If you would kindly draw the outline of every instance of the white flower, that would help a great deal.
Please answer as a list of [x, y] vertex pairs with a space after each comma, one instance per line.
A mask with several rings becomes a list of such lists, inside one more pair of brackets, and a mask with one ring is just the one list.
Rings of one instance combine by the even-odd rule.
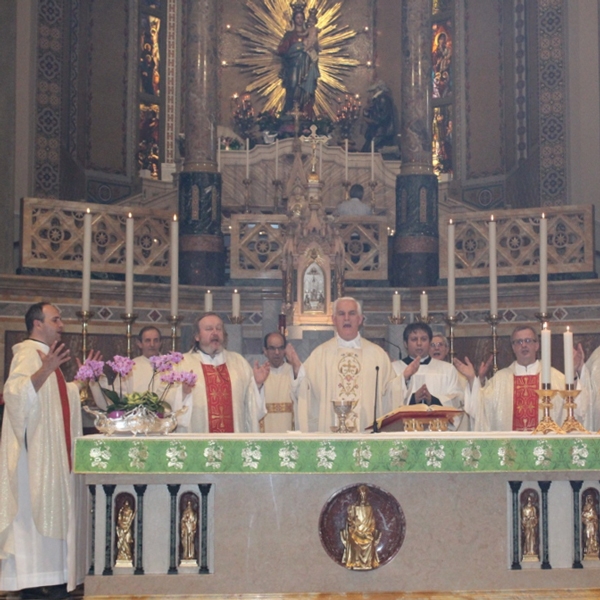
[[284, 446], [280, 448], [279, 453], [279, 457], [282, 459], [280, 463], [282, 467], [290, 468], [294, 469], [296, 466], [296, 462], [299, 456], [298, 447], [289, 440], [284, 442]]
[[363, 468], [368, 468], [369, 464], [372, 454], [370, 447], [366, 442], [361, 441], [353, 451], [353, 456], [357, 465]]
[[335, 461], [336, 457], [335, 447], [328, 441], [322, 441], [317, 452], [317, 467], [323, 467], [328, 469], [332, 469], [333, 461]]
[[432, 466], [436, 468], [441, 468], [443, 460], [445, 456], [445, 452], [444, 447], [439, 441], [435, 441], [426, 448], [425, 453], [427, 460], [427, 466]]
[[208, 446], [205, 450], [203, 454], [207, 459], [206, 463], [206, 467], [211, 467], [214, 469], [220, 469], [223, 456], [223, 446], [217, 444], [215, 440], [210, 440]]
[[187, 458], [187, 454], [185, 445], [181, 442], [177, 441], [173, 441], [167, 450], [166, 455], [168, 459], [168, 467], [174, 467], [177, 469], [182, 469], [184, 463], [183, 461]]
[[479, 465], [479, 461], [482, 455], [481, 454], [480, 445], [476, 444], [473, 440], [469, 440], [466, 445], [462, 450], [461, 454], [465, 465], [476, 469]]
[[514, 465], [516, 458], [516, 453], [513, 447], [510, 442], [506, 441], [501, 444], [498, 450], [498, 455], [500, 458], [500, 462], [501, 466], [506, 466], [510, 467]]
[[391, 459], [392, 466], [402, 466], [406, 463], [408, 456], [408, 448], [405, 443], [397, 440], [393, 444], [389, 451], [389, 455]]
[[90, 451], [90, 457], [92, 461], [91, 465], [94, 467], [98, 466], [103, 469], [106, 469], [109, 461], [111, 457], [111, 453], [105, 442], [101, 441], [96, 441], [94, 446]]
[[589, 453], [587, 446], [581, 439], [576, 439], [571, 450], [573, 464], [581, 467], [585, 467], [586, 463]]
[[129, 449], [128, 455], [131, 459], [130, 464], [131, 468], [144, 469], [145, 463], [149, 456], [148, 447], [144, 442], [138, 441], [134, 441], [133, 447]]
[[541, 441], [534, 449], [533, 453], [536, 458], [535, 462], [536, 466], [546, 466], [550, 465], [550, 460], [552, 457], [552, 451], [548, 442], [546, 441]]
[[243, 467], [249, 467], [257, 470], [259, 462], [262, 457], [262, 455], [259, 444], [251, 442], [246, 442], [246, 447], [242, 451]]

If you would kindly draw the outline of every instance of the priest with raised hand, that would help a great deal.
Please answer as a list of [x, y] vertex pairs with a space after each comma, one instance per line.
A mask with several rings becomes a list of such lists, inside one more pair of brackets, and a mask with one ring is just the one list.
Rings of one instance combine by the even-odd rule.
[[408, 325], [403, 332], [403, 338], [408, 354], [406, 358], [393, 362], [392, 366], [401, 379], [403, 399], [404, 404], [422, 404], [454, 407], [457, 408], [461, 405], [463, 394], [456, 369], [448, 363], [430, 356], [431, 343], [433, 336], [431, 328], [425, 323], [416, 322]]
[[332, 319], [336, 334], [333, 338], [317, 347], [299, 369], [298, 376], [294, 383], [294, 394], [297, 402], [298, 426], [301, 431], [331, 433], [332, 428], [338, 425], [332, 404], [332, 400], [348, 400], [356, 403], [349, 421], [359, 433], [374, 423], [375, 403], [377, 403], [377, 416], [381, 417], [393, 408], [392, 391], [395, 376], [388, 354], [379, 346], [363, 338], [358, 332], [364, 320], [359, 302], [351, 297], [343, 297], [334, 301]]
[[[475, 368], [467, 356], [463, 362], [457, 358], [453, 359], [455, 366], [467, 379], [469, 383], [465, 392], [465, 410], [471, 418], [473, 429], [479, 431], [521, 431], [526, 432], [535, 430], [543, 415], [537, 390], [541, 389], [541, 364], [537, 357], [539, 342], [537, 333], [529, 326], [517, 326], [511, 336], [511, 347], [516, 359], [509, 367], [500, 370], [483, 385], [475, 373]], [[589, 397], [584, 374], [584, 354], [580, 343], [574, 350], [574, 364], [578, 379], [578, 388], [583, 390], [576, 400], [577, 406], [575, 416], [588, 429], [590, 424]], [[551, 390], [565, 390], [565, 376], [553, 367], [551, 373]], [[554, 397], [551, 416], [558, 425], [563, 423], [562, 399]]]
[[266, 414], [264, 398], [260, 391], [269, 373], [269, 362], [259, 365], [257, 360], [252, 368], [247, 360], [239, 354], [225, 349], [225, 328], [222, 320], [216, 313], [208, 312], [200, 316], [196, 322], [195, 346], [184, 355], [183, 359], [177, 366], [178, 370], [192, 372], [198, 377], [193, 388], [184, 383], [179, 387], [173, 407], [174, 411], [186, 405], [189, 409], [178, 418], [178, 431], [197, 433], [244, 433], [259, 432], [259, 422]]

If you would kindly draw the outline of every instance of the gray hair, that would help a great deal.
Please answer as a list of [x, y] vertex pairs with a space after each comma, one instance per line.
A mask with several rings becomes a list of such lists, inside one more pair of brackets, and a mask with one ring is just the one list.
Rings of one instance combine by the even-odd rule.
[[359, 316], [362, 316], [362, 307], [359, 301], [352, 297], [340, 297], [334, 301], [332, 308], [332, 315], [336, 316], [335, 315], [337, 308], [338, 303], [342, 301], [352, 301], [356, 303]]

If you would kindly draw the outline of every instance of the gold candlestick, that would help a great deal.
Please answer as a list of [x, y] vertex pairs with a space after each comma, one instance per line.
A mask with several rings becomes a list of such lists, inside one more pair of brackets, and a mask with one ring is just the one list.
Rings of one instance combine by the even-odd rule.
[[429, 315], [428, 315], [424, 317], [420, 314], [415, 315], [415, 322], [418, 322], [428, 324], [432, 322], [433, 318]]
[[342, 187], [343, 185], [345, 191], [344, 194], [344, 200], [349, 200], [349, 191], [351, 184], [351, 182], [347, 180], [343, 180], [345, 181], [342, 181]]
[[391, 324], [399, 325], [405, 322], [405, 317], [403, 316], [393, 317], [395, 316], [388, 316], [388, 319]]
[[497, 326], [499, 321], [498, 315], [489, 313], [485, 319], [489, 324], [490, 322], [492, 337], [492, 343], [493, 365], [493, 373], [495, 374], [498, 370], [497, 358], [498, 352], [497, 342], [498, 342], [497, 330]]
[[559, 390], [550, 390], [550, 384], [542, 384], [542, 389], [536, 391], [540, 400], [540, 405], [543, 411], [543, 418], [532, 433], [534, 435], [553, 433], [560, 434], [564, 434], [565, 432], [561, 427], [557, 425], [550, 415], [550, 412], [552, 408], [552, 398]]
[[574, 413], [576, 406], [574, 399], [580, 394], [581, 390], [576, 390], [574, 384], [566, 384], [566, 390], [560, 390], [559, 393], [564, 399], [564, 406], [567, 412], [567, 415], [562, 425], [562, 428], [565, 433], [571, 433], [575, 432], [580, 433], [589, 433], [575, 417]]
[[129, 313], [121, 313], [121, 319], [125, 322], [126, 326], [126, 353], [128, 358], [131, 358], [132, 352], [132, 343], [131, 345], [132, 337], [132, 327], [138, 315]]
[[[89, 322], [94, 315], [94, 311], [79, 311], [75, 314], [80, 318], [82, 326], [82, 364], [87, 359], [88, 349], [88, 326]], [[91, 392], [89, 388], [89, 383], [86, 383], [79, 392], [81, 404], [88, 404], [91, 398]]]
[[540, 326], [544, 327], [543, 326], [543, 324], [551, 319], [551, 315], [548, 313], [545, 312], [541, 313], [535, 313], [535, 315], [536, 319], [540, 322]]
[[235, 317], [233, 316], [229, 316], [229, 321], [233, 324], [242, 324], [244, 320], [244, 317], [240, 316]]
[[374, 180], [370, 180], [368, 183], [369, 186], [371, 191], [371, 208], [373, 213], [375, 213], [376, 203], [376, 198], [375, 191], [378, 185], [378, 181]]
[[244, 192], [245, 200], [245, 205], [244, 212], [246, 213], [250, 213], [250, 186], [253, 180], [247, 177], [248, 178], [244, 178], [242, 182], [245, 187], [245, 194]]
[[456, 315], [448, 315], [444, 319], [447, 324], [448, 324], [449, 328], [449, 340], [450, 346], [449, 350], [450, 358], [450, 364], [452, 364], [455, 356], [454, 345], [454, 333], [455, 323], [457, 322]]
[[183, 319], [183, 317], [176, 315], [172, 315], [168, 318], [171, 325], [171, 351], [174, 352], [176, 351], [177, 329], [179, 324]]

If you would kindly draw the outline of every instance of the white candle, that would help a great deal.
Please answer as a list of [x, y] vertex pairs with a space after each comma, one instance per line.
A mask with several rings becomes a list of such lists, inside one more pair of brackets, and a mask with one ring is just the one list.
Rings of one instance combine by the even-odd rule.
[[497, 316], [498, 312], [497, 297], [497, 266], [496, 233], [496, 223], [492, 214], [489, 223], [488, 221], [489, 255], [489, 268], [490, 290], [490, 314]]
[[392, 298], [393, 300], [392, 313], [392, 317], [395, 318], [399, 318], [401, 315], [401, 295], [397, 292], [399, 291], [395, 291]]
[[276, 139], [275, 144], [275, 180], [278, 180], [279, 170], [279, 141], [280, 140]]
[[246, 138], [246, 179], [249, 179], [250, 175], [249, 153], [249, 138]]
[[573, 342], [573, 333], [568, 326], [567, 329], [563, 334], [564, 360], [565, 380], [566, 384], [574, 384], [574, 365]]
[[345, 181], [349, 181], [348, 176], [348, 139], [346, 139], [345, 142]]
[[541, 380], [542, 384], [551, 384], [551, 332], [546, 323], [545, 322], [541, 333], [542, 371], [542, 376]]
[[128, 314], [133, 314], [133, 281], [134, 259], [134, 220], [131, 213], [129, 213], [126, 223], [126, 271], [125, 284], [125, 312]]
[[90, 297], [91, 275], [91, 256], [92, 234], [92, 217], [89, 207], [84, 215], [83, 257], [82, 280], [82, 311], [87, 313], [90, 309]]
[[171, 223], [170, 234], [170, 253], [171, 275], [170, 286], [171, 284], [171, 316], [178, 316], [178, 296], [179, 274], [179, 225], [176, 214], [175, 214]]
[[448, 273], [448, 316], [452, 317], [456, 314], [455, 303], [455, 259], [454, 255], [455, 251], [455, 226], [451, 218], [448, 225]]
[[423, 319], [427, 319], [428, 315], [428, 298], [427, 294], [424, 290], [420, 296], [420, 314]]
[[371, 181], [375, 181], [374, 172], [374, 144], [375, 144], [374, 140], [371, 140], [371, 157], [370, 155], [371, 161]]
[[540, 238], [539, 242], [540, 272], [540, 312], [543, 314], [547, 313], [548, 307], [548, 289], [547, 291], [548, 273], [547, 243], [548, 235], [547, 225], [548, 223], [544, 213], [540, 220]]
[[213, 296], [210, 290], [207, 290], [204, 297], [204, 311], [207, 312], [211, 312], [213, 309]]
[[232, 295], [232, 317], [237, 318], [241, 317], [240, 316], [240, 310], [241, 304], [240, 299], [240, 295], [237, 289], [235, 289]]

